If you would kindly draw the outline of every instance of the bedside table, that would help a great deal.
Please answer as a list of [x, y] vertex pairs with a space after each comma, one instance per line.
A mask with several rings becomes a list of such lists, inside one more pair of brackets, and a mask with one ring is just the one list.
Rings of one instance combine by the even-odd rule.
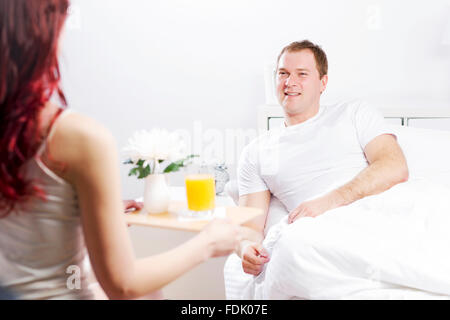
[[[184, 218], [180, 219], [175, 212], [187, 211], [186, 191], [184, 187], [173, 187], [170, 189], [171, 195], [171, 200], [168, 211], [160, 214], [146, 214], [139, 211], [127, 214], [126, 219], [127, 224], [168, 229], [197, 232], [201, 231], [213, 218], [200, 220]], [[240, 207], [236, 206], [231, 198], [227, 196], [216, 196], [215, 199], [217, 217], [229, 217], [236, 225], [242, 225], [252, 220], [262, 214], [262, 210], [257, 208], [245, 207]], [[138, 199], [135, 201], [142, 201], [142, 199]]]
[[[227, 257], [218, 257], [207, 261], [185, 274], [162, 289], [165, 298], [170, 299], [207, 300], [211, 299], [220, 300], [225, 300], [225, 291], [223, 275], [223, 268]], [[140, 258], [161, 253], [169, 250], [192, 238], [196, 234], [191, 231], [151, 227], [133, 224], [128, 229], [136, 257]], [[186, 201], [185, 188], [180, 186], [170, 187], [172, 201]], [[216, 205], [234, 208], [238, 208], [235, 204], [231, 197], [225, 195], [216, 196]], [[135, 200], [142, 201], [142, 198]]]

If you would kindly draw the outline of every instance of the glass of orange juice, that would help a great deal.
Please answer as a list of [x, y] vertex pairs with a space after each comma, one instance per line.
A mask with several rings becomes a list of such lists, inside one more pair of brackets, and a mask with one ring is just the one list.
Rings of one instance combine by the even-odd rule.
[[208, 217], [212, 216], [215, 206], [215, 180], [214, 175], [208, 167], [203, 167], [196, 170], [191, 170], [185, 177], [186, 192], [188, 208], [192, 217]]

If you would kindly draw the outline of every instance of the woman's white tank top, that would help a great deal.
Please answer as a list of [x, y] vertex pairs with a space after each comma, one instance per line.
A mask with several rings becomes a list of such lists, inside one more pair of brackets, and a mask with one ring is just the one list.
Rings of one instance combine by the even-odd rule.
[[[93, 299], [93, 294], [89, 286], [90, 282], [93, 278], [86, 249], [81, 223], [77, 195], [74, 187], [58, 176], [43, 163], [40, 158], [54, 132], [55, 125], [53, 125], [47, 138], [40, 147], [36, 155], [25, 164], [26, 176], [42, 188], [46, 195], [46, 201], [35, 197], [29, 201], [18, 204], [14, 210], [5, 218], [0, 218], [0, 284], [10, 290], [20, 299]], [[55, 123], [68, 114], [70, 110], [64, 110], [57, 119]]]

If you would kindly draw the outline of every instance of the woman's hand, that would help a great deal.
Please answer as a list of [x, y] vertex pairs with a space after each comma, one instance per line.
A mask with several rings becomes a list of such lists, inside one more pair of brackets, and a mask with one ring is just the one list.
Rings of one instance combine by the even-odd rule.
[[124, 208], [124, 212], [127, 213], [138, 210], [141, 210], [143, 207], [143, 203], [141, 202], [137, 202], [134, 200], [123, 200]]
[[242, 233], [241, 227], [231, 222], [231, 220], [227, 218], [228, 219], [216, 219], [209, 223], [205, 228], [200, 234], [200, 236], [205, 237], [208, 245], [208, 257], [216, 257], [228, 255], [235, 251], [238, 247], [239, 244], [242, 239]]

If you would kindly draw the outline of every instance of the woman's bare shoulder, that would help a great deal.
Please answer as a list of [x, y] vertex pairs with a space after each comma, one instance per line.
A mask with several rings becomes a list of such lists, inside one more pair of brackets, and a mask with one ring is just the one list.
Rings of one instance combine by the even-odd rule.
[[95, 120], [87, 116], [77, 112], [70, 112], [58, 120], [55, 124], [54, 132], [52, 136], [49, 140], [49, 151], [55, 161], [62, 162], [73, 166], [86, 164], [86, 161], [95, 161], [102, 157], [102, 155], [109, 155], [115, 152], [115, 142], [112, 133], [104, 126]]
[[68, 112], [68, 114], [64, 116], [56, 122], [55, 135], [57, 131], [59, 135], [64, 136], [68, 138], [72, 137], [75, 138], [106, 138], [112, 135], [107, 128], [97, 121], [92, 118], [80, 113], [76, 112]]

